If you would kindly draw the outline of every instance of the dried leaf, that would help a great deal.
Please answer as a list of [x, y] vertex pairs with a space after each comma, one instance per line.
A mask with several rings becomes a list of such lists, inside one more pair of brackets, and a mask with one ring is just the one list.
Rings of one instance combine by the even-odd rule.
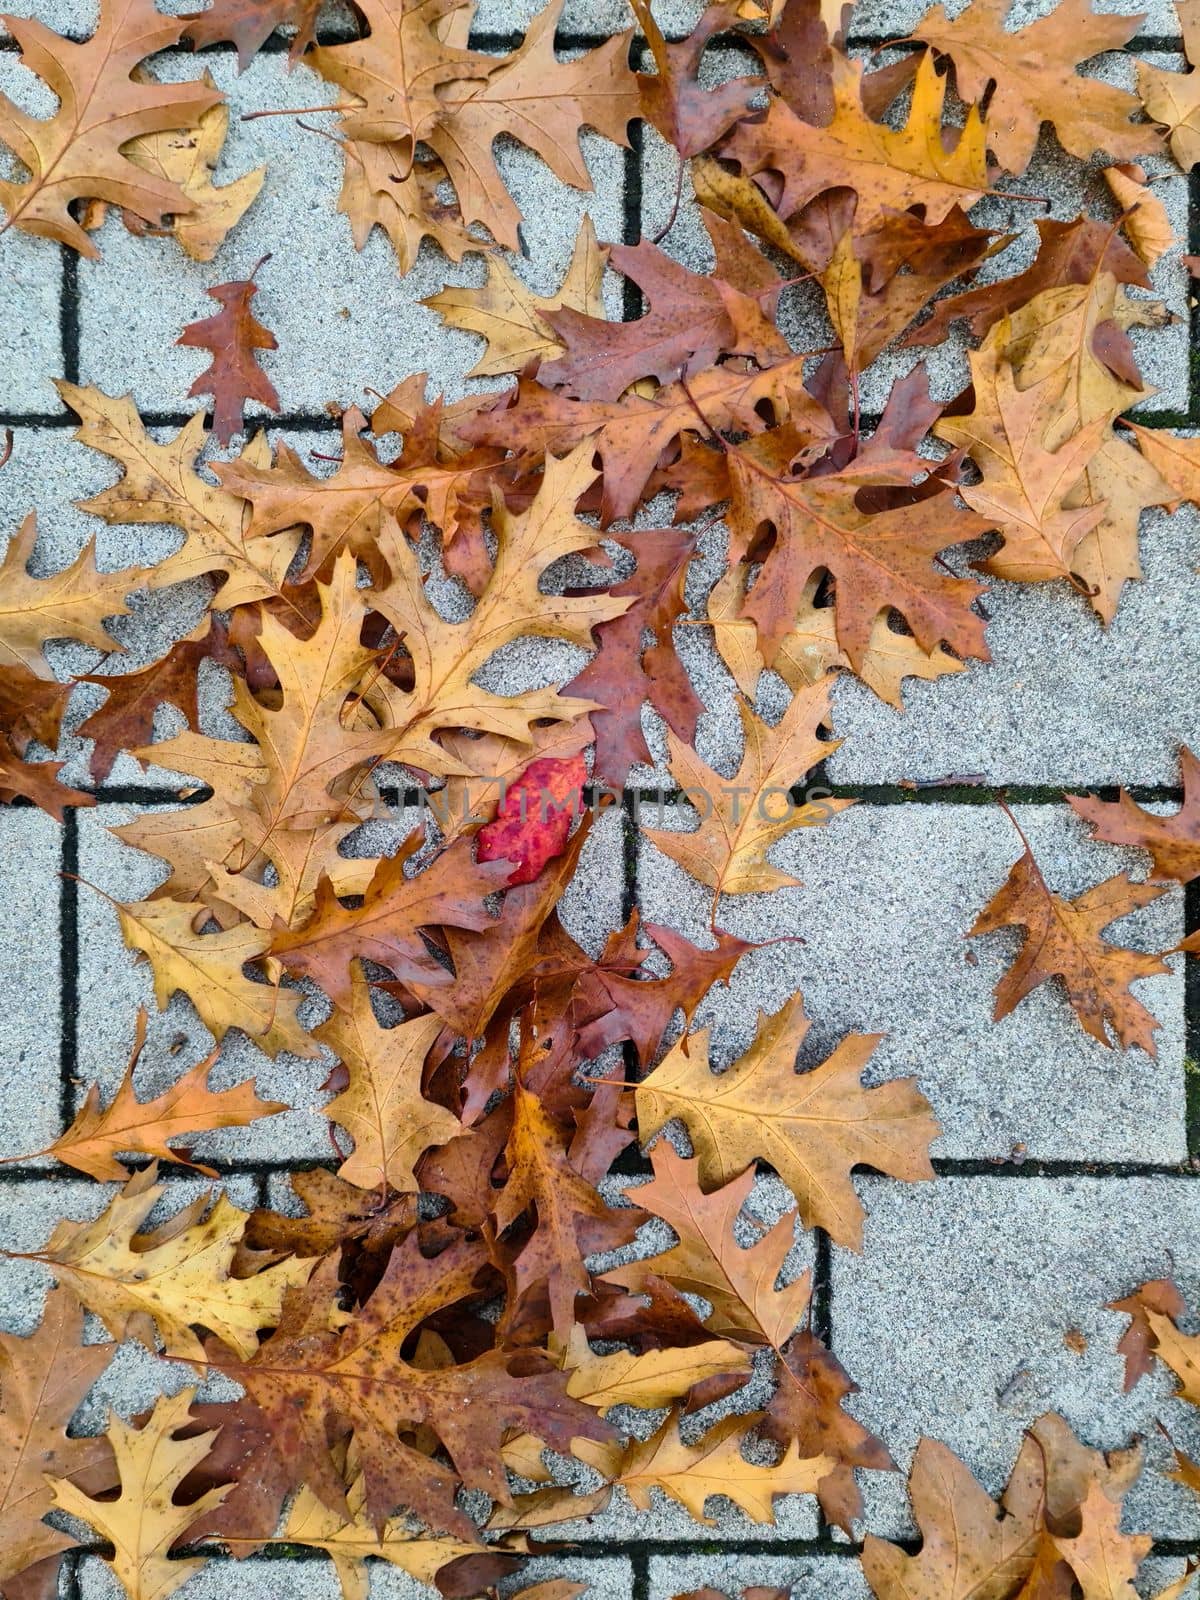
[[94, 1222], [60, 1221], [46, 1244], [30, 1258], [43, 1261], [89, 1311], [97, 1315], [116, 1340], [131, 1334], [147, 1342], [149, 1331], [156, 1328], [167, 1354], [203, 1361], [203, 1350], [192, 1325], [203, 1326], [247, 1359], [258, 1347], [258, 1331], [277, 1323], [285, 1290], [308, 1280], [312, 1262], [288, 1260], [246, 1279], [230, 1277], [230, 1268], [247, 1216], [221, 1192], [209, 1210], [210, 1194], [204, 1194], [149, 1234], [136, 1231], [164, 1191], [153, 1165], [131, 1179]]
[[213, 358], [208, 368], [192, 383], [188, 396], [213, 395], [213, 432], [219, 442], [227, 446], [235, 435], [244, 431], [244, 406], [251, 399], [275, 412], [281, 408], [277, 392], [256, 361], [255, 351], [277, 349], [276, 337], [251, 313], [250, 304], [259, 287], [251, 280], [236, 280], [205, 291], [223, 307], [216, 315], [187, 324], [176, 344], [208, 350]]
[[720, 1076], [711, 1073], [704, 1030], [679, 1043], [637, 1089], [640, 1138], [645, 1141], [675, 1116], [682, 1118], [697, 1151], [701, 1181], [710, 1186], [730, 1182], [758, 1158], [768, 1160], [793, 1192], [806, 1227], [822, 1226], [837, 1243], [861, 1249], [863, 1212], [849, 1176], [856, 1165], [867, 1165], [909, 1182], [933, 1177], [927, 1147], [940, 1130], [913, 1078], [894, 1080], [873, 1088], [862, 1088], [861, 1074], [879, 1036], [849, 1036], [822, 1065], [798, 1075], [795, 1057], [809, 1025], [797, 996], [775, 1017], [761, 1019], [753, 1047]]

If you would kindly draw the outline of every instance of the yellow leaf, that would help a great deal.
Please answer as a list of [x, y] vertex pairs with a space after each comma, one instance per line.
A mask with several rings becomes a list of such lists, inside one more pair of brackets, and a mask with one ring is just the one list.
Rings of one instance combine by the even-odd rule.
[[[229, 117], [228, 107], [220, 102], [202, 114], [193, 128], [145, 134], [122, 147], [122, 154], [136, 166], [166, 182], [177, 184], [190, 202], [190, 209], [171, 214], [170, 227], [186, 254], [197, 261], [211, 261], [225, 238], [259, 194], [268, 169], [264, 166], [217, 188], [212, 179], [227, 134]], [[217, 88], [207, 71], [200, 81], [211, 90]]]
[[349, 1010], [336, 1009], [315, 1035], [341, 1058], [349, 1074], [349, 1086], [325, 1107], [326, 1115], [346, 1128], [356, 1142], [353, 1154], [338, 1168], [340, 1177], [363, 1188], [376, 1186], [401, 1192], [417, 1192], [419, 1185], [412, 1168], [427, 1148], [444, 1144], [465, 1131], [452, 1112], [421, 1097], [422, 1068], [428, 1051], [444, 1024], [436, 1013], [417, 1017], [390, 1028], [380, 1028], [372, 1012], [369, 985], [356, 964]]
[[670, 1417], [648, 1441], [633, 1443], [615, 1476], [637, 1509], [647, 1511], [652, 1505], [650, 1490], [656, 1487], [683, 1505], [697, 1522], [712, 1526], [717, 1520], [704, 1515], [706, 1500], [720, 1494], [735, 1502], [753, 1522], [774, 1524], [774, 1499], [783, 1494], [815, 1493], [821, 1480], [837, 1465], [828, 1455], [801, 1458], [795, 1442], [775, 1465], [750, 1464], [741, 1453], [742, 1436], [760, 1420], [756, 1414], [726, 1417], [693, 1446], [685, 1445], [679, 1437], [676, 1418]]
[[48, 1242], [31, 1257], [45, 1262], [86, 1308], [98, 1316], [115, 1339], [133, 1335], [148, 1343], [149, 1329], [156, 1326], [167, 1355], [203, 1362], [205, 1353], [192, 1325], [205, 1327], [246, 1360], [258, 1349], [258, 1331], [278, 1323], [284, 1291], [307, 1281], [313, 1262], [292, 1257], [248, 1278], [231, 1278], [230, 1271], [248, 1216], [221, 1193], [208, 1211], [211, 1193], [205, 1194], [149, 1234], [136, 1232], [163, 1192], [155, 1165], [131, 1179], [99, 1218], [90, 1222], [60, 1221]]
[[1105, 167], [1103, 174], [1109, 188], [1125, 215], [1121, 224], [1140, 259], [1150, 268], [1178, 241], [1163, 205], [1146, 182], [1143, 169], [1135, 165]]
[[90, 544], [68, 568], [43, 578], [33, 578], [26, 570], [37, 539], [36, 516], [31, 513], [11, 538], [0, 566], [0, 661], [22, 664], [41, 677], [51, 676], [41, 650], [46, 639], [69, 638], [80, 640], [106, 653], [122, 648], [104, 630], [103, 618], [127, 613], [126, 594], [145, 578], [143, 572], [124, 569], [114, 573], [100, 573], [95, 569], [93, 549]]
[[186, 1506], [175, 1505], [173, 1496], [187, 1476], [208, 1455], [216, 1430], [185, 1439], [173, 1436], [192, 1421], [187, 1413], [197, 1390], [191, 1388], [158, 1399], [150, 1415], [140, 1430], [111, 1413], [107, 1432], [118, 1466], [121, 1493], [116, 1500], [96, 1501], [65, 1479], [49, 1479], [57, 1509], [86, 1521], [114, 1546], [114, 1555], [104, 1558], [132, 1600], [164, 1600], [203, 1567], [203, 1558], [170, 1559], [170, 1550], [191, 1525], [221, 1504], [233, 1485], [221, 1485]]
[[[111, 523], [170, 523], [185, 532], [185, 542], [178, 551], [139, 576], [139, 581], [156, 588], [208, 573], [227, 573], [218, 601], [224, 609], [278, 595], [300, 539], [299, 529], [269, 542], [246, 543], [247, 508], [242, 498], [204, 480], [195, 469], [206, 436], [204, 414], [196, 414], [170, 442], [161, 444], [149, 435], [129, 395], [113, 399], [98, 390], [59, 381], [56, 386], [63, 401], [81, 417], [75, 439], [117, 461], [125, 471], [117, 483], [80, 504], [80, 508]], [[248, 445], [241, 459], [250, 463], [267, 459], [266, 437], [261, 435]]]
[[1105, 507], [1092, 503], [1080, 504], [1073, 496], [1088, 466], [1102, 444], [1116, 413], [1106, 410], [1090, 418], [1052, 450], [1043, 442], [1052, 430], [1057, 434], [1058, 408], [1061, 397], [1061, 374], [1053, 373], [1019, 390], [1012, 365], [1003, 356], [1011, 330], [1006, 318], [992, 329], [980, 350], [969, 354], [975, 405], [970, 413], [937, 421], [934, 435], [967, 452], [982, 473], [982, 483], [961, 485], [958, 491], [969, 506], [992, 523], [1004, 539], [1003, 549], [984, 564], [987, 572], [1010, 581], [1037, 582], [1070, 577], [1075, 548], [1105, 515]]
[[829, 685], [823, 682], [800, 689], [779, 723], [772, 728], [739, 703], [746, 748], [738, 772], [728, 781], [704, 765], [689, 745], [672, 732], [668, 734], [671, 772], [700, 816], [699, 827], [689, 834], [647, 827], [644, 831], [656, 846], [714, 892], [714, 901], [722, 894], [764, 892], [799, 881], [766, 860], [766, 851], [795, 828], [818, 826], [853, 802], [834, 798], [796, 806], [789, 793], [811, 768], [838, 747], [817, 738], [817, 730], [829, 715]]
[[542, 484], [529, 510], [516, 517], [497, 499], [492, 524], [499, 545], [491, 578], [470, 615], [457, 625], [443, 621], [430, 605], [417, 556], [393, 519], [386, 520], [379, 543], [392, 578], [370, 594], [370, 604], [392, 623], [412, 658], [414, 685], [408, 692], [382, 679], [365, 697], [384, 725], [378, 741], [379, 754], [440, 775], [472, 775], [465, 763], [453, 760], [432, 736], [441, 729], [474, 729], [531, 745], [534, 722], [571, 720], [596, 708], [593, 701], [559, 695], [553, 688], [529, 690], [513, 696], [495, 695], [472, 680], [498, 649], [525, 635], [563, 639], [585, 648], [593, 648], [592, 627], [625, 613], [633, 600], [600, 594], [566, 597], [541, 592], [540, 576], [562, 556], [594, 547], [598, 533], [573, 515], [576, 502], [595, 479], [592, 443], [586, 442], [561, 459], [547, 457]]
[[792, 1191], [806, 1226], [822, 1226], [839, 1244], [861, 1249], [863, 1212], [849, 1175], [856, 1165], [868, 1165], [909, 1182], [934, 1177], [927, 1146], [940, 1130], [913, 1078], [893, 1080], [872, 1088], [863, 1088], [860, 1075], [880, 1036], [851, 1035], [821, 1065], [798, 1075], [795, 1058], [808, 1026], [798, 995], [775, 1016], [761, 1019], [754, 1045], [738, 1063], [717, 1076], [710, 1071], [706, 1030], [683, 1038], [636, 1090], [639, 1130], [643, 1143], [675, 1116], [684, 1121], [699, 1159], [701, 1181], [710, 1188], [732, 1181], [757, 1159], [767, 1159]]
[[1200, 160], [1200, 72], [1194, 70], [1200, 55], [1200, 3], [1196, 0], [1176, 0], [1175, 8], [1181, 26], [1185, 55], [1193, 70], [1187, 73], [1168, 72], [1141, 61], [1137, 62], [1137, 85], [1147, 116], [1167, 130], [1172, 155], [1180, 167], [1189, 172]]
[[607, 1355], [594, 1354], [583, 1330], [576, 1325], [572, 1330], [565, 1363], [570, 1373], [567, 1394], [596, 1408], [603, 1416], [611, 1407], [621, 1404], [645, 1408], [659, 1408], [685, 1395], [695, 1385], [715, 1376], [733, 1375], [748, 1376], [752, 1367], [747, 1352], [720, 1338], [688, 1347], [649, 1350], [639, 1355], [622, 1349]]
[[230, 1028], [240, 1028], [255, 1044], [273, 1056], [283, 1049], [306, 1058], [320, 1054], [320, 1048], [299, 1024], [296, 1014], [304, 996], [277, 983], [257, 983], [243, 974], [244, 964], [262, 958], [272, 943], [270, 932], [246, 924], [211, 934], [196, 934], [192, 925], [197, 915], [197, 906], [164, 898], [117, 907], [125, 944], [145, 954], [153, 970], [155, 993], [160, 1008], [165, 1008], [174, 992], [186, 992], [202, 1021], [219, 1041]]
[[486, 341], [487, 350], [467, 376], [480, 377], [520, 372], [530, 362], [560, 355], [564, 347], [541, 313], [565, 308], [600, 319], [605, 315], [601, 289], [607, 252], [598, 245], [590, 217], [584, 217], [569, 267], [559, 291], [544, 298], [533, 293], [498, 253], [486, 257], [487, 279], [482, 288], [450, 286], [421, 302], [439, 313], [448, 325], [479, 335]]

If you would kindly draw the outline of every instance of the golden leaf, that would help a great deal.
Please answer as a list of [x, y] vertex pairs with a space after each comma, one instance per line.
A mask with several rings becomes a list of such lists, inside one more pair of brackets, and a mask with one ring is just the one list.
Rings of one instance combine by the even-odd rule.
[[822, 1065], [803, 1073], [795, 1072], [796, 1055], [808, 1027], [798, 995], [773, 1017], [762, 1017], [754, 1044], [738, 1063], [716, 1076], [709, 1067], [707, 1030], [684, 1037], [637, 1089], [639, 1132], [643, 1143], [674, 1117], [681, 1117], [696, 1148], [702, 1182], [711, 1187], [732, 1181], [757, 1159], [767, 1159], [792, 1191], [806, 1226], [822, 1226], [838, 1244], [861, 1249], [864, 1212], [850, 1180], [853, 1167], [864, 1164], [908, 1181], [933, 1178], [927, 1147], [940, 1130], [913, 1078], [892, 1080], [873, 1088], [863, 1088], [860, 1075], [880, 1036], [849, 1036]]
[[30, 1258], [43, 1261], [117, 1340], [130, 1335], [149, 1343], [149, 1328], [156, 1328], [168, 1355], [203, 1362], [204, 1350], [191, 1325], [204, 1327], [247, 1360], [258, 1350], [258, 1330], [277, 1324], [285, 1290], [308, 1281], [313, 1261], [290, 1258], [247, 1279], [229, 1276], [248, 1215], [220, 1193], [209, 1211], [210, 1193], [204, 1194], [151, 1233], [136, 1232], [163, 1192], [154, 1164], [131, 1179], [99, 1218], [90, 1222], [59, 1221], [48, 1242]]
[[444, 1144], [465, 1131], [454, 1113], [421, 1097], [421, 1079], [424, 1060], [444, 1024], [437, 1014], [419, 1016], [390, 1028], [381, 1028], [373, 1014], [368, 983], [356, 965], [349, 1009], [338, 1009], [314, 1034], [340, 1057], [349, 1074], [349, 1085], [324, 1108], [327, 1115], [347, 1129], [354, 1139], [354, 1152], [339, 1167], [340, 1177], [363, 1188], [375, 1186], [402, 1192], [417, 1192], [420, 1186], [412, 1168], [427, 1148]]

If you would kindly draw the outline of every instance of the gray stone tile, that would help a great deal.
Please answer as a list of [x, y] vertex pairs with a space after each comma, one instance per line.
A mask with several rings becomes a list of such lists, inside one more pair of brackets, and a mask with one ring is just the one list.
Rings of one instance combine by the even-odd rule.
[[1146, 579], [1126, 585], [1116, 617], [1106, 630], [1084, 600], [1065, 584], [1020, 586], [995, 580], [987, 592], [989, 663], [970, 663], [966, 671], [934, 683], [910, 681], [905, 688], [906, 711], [899, 714], [849, 677], [835, 689], [836, 730], [847, 741], [828, 764], [834, 782], [922, 781], [954, 774], [977, 775], [989, 783], [1084, 785], [1178, 783], [1177, 746], [1200, 740], [1200, 705], [1193, 690], [1192, 618], [1200, 598], [1200, 513], [1186, 505], [1176, 512], [1147, 511], [1141, 522], [1141, 556]]
[[30, 413], [60, 412], [62, 407], [49, 379], [63, 369], [60, 321], [61, 248], [52, 242], [11, 230], [0, 239], [0, 272], [6, 285], [6, 312], [0, 340], [0, 410], [15, 417]]
[[[565, 0], [558, 26], [560, 31], [599, 36], [619, 32], [634, 26], [635, 18], [626, 0]], [[472, 29], [477, 32], [521, 30], [545, 8], [542, 0], [477, 0]], [[656, 21], [669, 37], [681, 36], [692, 27], [705, 10], [705, 0], [653, 0], [652, 10]]]
[[710, 1585], [731, 1600], [737, 1600], [746, 1586], [759, 1585], [789, 1590], [794, 1600], [870, 1600], [870, 1593], [856, 1556], [789, 1556], [741, 1553], [737, 1555], [720, 1554], [653, 1556], [650, 1561], [649, 1600], [670, 1600]]
[[[384, 393], [412, 372], [430, 370], [434, 388], [454, 397], [465, 390], [464, 375], [479, 357], [479, 339], [448, 328], [418, 300], [447, 284], [483, 283], [484, 263], [476, 254], [456, 267], [427, 243], [414, 270], [401, 279], [390, 244], [377, 231], [360, 254], [353, 246], [347, 219], [336, 210], [344, 160], [330, 140], [300, 129], [289, 116], [239, 122], [240, 112], [328, 103], [328, 85], [303, 65], [289, 71], [281, 55], [259, 56], [239, 78], [228, 55], [203, 57], [231, 101], [231, 123], [221, 172], [236, 175], [266, 162], [269, 171], [262, 192], [210, 265], [187, 260], [172, 239], [137, 239], [113, 216], [96, 235], [103, 261], [81, 263], [81, 368], [84, 379], [118, 393], [130, 388], [141, 407], [195, 410], [186, 390], [208, 363], [203, 351], [174, 346], [184, 324], [217, 311], [204, 287], [244, 275], [269, 251], [274, 257], [260, 272], [255, 311], [277, 336], [278, 350], [264, 352], [263, 364], [287, 411], [321, 412], [328, 404], [362, 403], [366, 387]], [[618, 146], [589, 133], [583, 145], [598, 191], [587, 195], [563, 185], [529, 152], [512, 146], [500, 152], [500, 165], [526, 215], [524, 238], [542, 288], [558, 281], [568, 262], [584, 212], [591, 214], [601, 239], [621, 237], [623, 157]], [[161, 77], [193, 78], [198, 62], [188, 53], [171, 53], [156, 63]], [[160, 288], [153, 296], [129, 297], [129, 281], [149, 275]], [[304, 116], [303, 120], [332, 132], [335, 118]]]
[[[922, 1433], [944, 1440], [995, 1495], [1012, 1467], [1022, 1429], [1048, 1410], [1058, 1411], [1090, 1447], [1124, 1447], [1135, 1433], [1146, 1441], [1147, 1469], [1127, 1500], [1126, 1525], [1163, 1537], [1197, 1537], [1200, 1509], [1194, 1496], [1162, 1475], [1171, 1458], [1155, 1419], [1193, 1456], [1200, 1440], [1200, 1418], [1172, 1398], [1173, 1380], [1159, 1370], [1123, 1395], [1122, 1362], [1114, 1350], [1128, 1319], [1103, 1308], [1150, 1277], [1175, 1277], [1193, 1306], [1200, 1286], [1193, 1243], [1200, 1214], [1200, 1185], [1187, 1178], [974, 1178], [944, 1178], [931, 1185], [906, 1186], [872, 1178], [864, 1183], [869, 1216], [863, 1257], [833, 1252], [834, 1349], [863, 1389], [849, 1404], [865, 1424], [880, 1434], [904, 1473]], [[868, 1529], [892, 1537], [911, 1531], [902, 1477], [874, 1473], [864, 1485]]]
[[[1182, 958], [1172, 958], [1173, 973], [1137, 984], [1136, 992], [1161, 1023], [1157, 1062], [1140, 1051], [1107, 1050], [1082, 1032], [1058, 984], [1043, 985], [1001, 1023], [992, 1023], [993, 987], [1016, 953], [1017, 930], [966, 942], [964, 936], [1021, 851], [1013, 829], [995, 806], [935, 805], [855, 806], [823, 828], [798, 829], [772, 851], [772, 860], [805, 884], [730, 906], [723, 926], [749, 940], [802, 939], [773, 945], [743, 958], [728, 989], [713, 991], [697, 1012], [697, 1024], [714, 1025], [714, 1060], [723, 1066], [751, 1043], [758, 1009], [773, 1012], [799, 988], [813, 1023], [800, 1060], [815, 1064], [848, 1032], [885, 1033], [871, 1061], [868, 1082], [915, 1073], [944, 1130], [934, 1155], [1005, 1160], [1018, 1149], [1042, 1159], [1131, 1160], [1173, 1163], [1186, 1158]], [[1141, 869], [1145, 857], [1091, 842], [1083, 825], [1064, 808], [1026, 806], [1018, 814], [1052, 886], [1068, 896], [1119, 870]], [[705, 943], [709, 895], [647, 841], [639, 864], [639, 902], [646, 920], [666, 923]], [[1182, 935], [1182, 905], [1177, 890], [1117, 926], [1113, 936], [1138, 948], [1167, 949]]]
[[0, 1095], [6, 1112], [0, 1138], [0, 1156], [19, 1156], [42, 1150], [60, 1132], [60, 1026], [59, 878], [61, 829], [55, 820], [32, 807], [0, 807], [0, 987], [9, 998], [0, 1015]]

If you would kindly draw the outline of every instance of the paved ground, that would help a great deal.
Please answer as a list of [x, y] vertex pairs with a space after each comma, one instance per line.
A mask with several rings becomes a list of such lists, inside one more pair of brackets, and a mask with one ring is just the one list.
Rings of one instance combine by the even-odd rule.
[[[1022, 1426], [1054, 1407], [1094, 1445], [1116, 1446], [1141, 1431], [1161, 1468], [1156, 1416], [1187, 1446], [1200, 1438], [1158, 1377], [1124, 1397], [1113, 1347], [1124, 1323], [1103, 1306], [1150, 1276], [1177, 1275], [1193, 1304], [1200, 1292], [1200, 1181], [1187, 1162], [1200, 1140], [1190, 1054], [1200, 1039], [1200, 985], [1187, 986], [1180, 962], [1141, 992], [1163, 1025], [1158, 1059], [1110, 1053], [1084, 1037], [1059, 995], [1041, 990], [999, 1027], [990, 1023], [991, 987], [1013, 946], [992, 937], [969, 965], [962, 935], [1020, 850], [988, 787], [910, 793], [899, 782], [968, 774], [1009, 789], [1056, 888], [1074, 893], [1104, 873], [1146, 863], [1093, 845], [1061, 800], [1063, 788], [1133, 784], [1144, 798], [1173, 804], [1178, 743], [1200, 743], [1195, 637], [1200, 527], [1189, 510], [1143, 518], [1144, 584], [1133, 587], [1108, 634], [1062, 587], [992, 589], [991, 665], [911, 689], [903, 718], [851, 682], [837, 689], [837, 730], [849, 739], [828, 770], [863, 802], [825, 833], [794, 835], [779, 856], [807, 885], [748, 905], [734, 931], [755, 937], [803, 930], [806, 940], [744, 963], [732, 988], [705, 1007], [724, 1060], [749, 1038], [756, 1013], [802, 987], [814, 1019], [813, 1050], [855, 1028], [889, 1033], [875, 1070], [917, 1074], [943, 1125], [934, 1186], [861, 1180], [870, 1216], [862, 1258], [803, 1240], [798, 1253], [814, 1262], [823, 1330], [864, 1391], [855, 1406], [903, 1466], [922, 1431], [947, 1440], [994, 1491], [1006, 1476]], [[223, 173], [269, 163], [264, 193], [210, 268], [186, 261], [171, 242], [134, 239], [112, 218], [101, 232], [102, 262], [78, 262], [51, 245], [5, 234], [0, 419], [17, 430], [13, 459], [0, 475], [0, 531], [39, 507], [43, 568], [61, 566], [95, 533], [102, 567], [154, 560], [174, 546], [171, 532], [95, 525], [71, 505], [113, 479], [111, 464], [79, 447], [49, 380], [59, 375], [133, 397], [166, 430], [183, 422], [201, 353], [172, 348], [182, 324], [211, 310], [204, 286], [241, 275], [269, 251], [257, 305], [279, 340], [266, 362], [288, 414], [272, 428], [305, 452], [330, 447], [329, 400], [345, 405], [425, 367], [446, 395], [463, 393], [478, 342], [445, 330], [417, 301], [443, 283], [481, 282], [478, 257], [456, 268], [429, 251], [403, 281], [379, 236], [358, 256], [336, 206], [340, 160], [329, 143], [280, 118], [241, 123], [234, 118]], [[0, 1155], [41, 1148], [73, 1113], [85, 1082], [117, 1083], [148, 982], [121, 945], [111, 907], [60, 869], [128, 899], [157, 882], [156, 864], [115, 841], [107, 827], [169, 797], [174, 780], [122, 762], [96, 808], [59, 826], [27, 808], [0, 811]], [[855, 1598], [867, 1592], [849, 1551], [797, 1500], [773, 1534], [731, 1511], [705, 1530], [665, 1506], [641, 1518], [619, 1506], [580, 1531], [580, 1551], [541, 1562], [538, 1573], [587, 1577], [595, 1594], [661, 1600], [702, 1584], [792, 1583], [798, 1596]], [[504, 165], [527, 215], [524, 275], [542, 291], [558, 283], [585, 210], [604, 240], [657, 232], [670, 201], [675, 159], [650, 135], [628, 155], [593, 137], [584, 141], [597, 192], [580, 197], [514, 146]], [[260, 1092], [296, 1108], [269, 1124], [204, 1140], [236, 1199], [286, 1201], [288, 1171], [328, 1155], [318, 1062], [266, 1061], [244, 1041], [226, 1049], [228, 1082], [257, 1070]], [[648, 917], [699, 929], [701, 898], [661, 853], [628, 849], [627, 819], [615, 814], [597, 831], [566, 909], [574, 932], [596, 943], [635, 896]], [[38, 1245], [59, 1215], [94, 1215], [106, 1192], [43, 1163], [0, 1166], [0, 1242], [13, 1249]], [[1185, 316], [1143, 356], [1160, 390], [1148, 421], [1200, 427], [1179, 252], [1159, 267], [1159, 289]], [[189, 1591], [197, 1597], [334, 1596], [336, 1581], [324, 1562], [211, 1563]], [[274, 49], [238, 78], [229, 52], [208, 52], [204, 61], [237, 110], [320, 103], [321, 83]], [[1155, 1471], [1132, 1496], [1137, 1522], [1161, 1540], [1161, 1581], [1200, 1543], [1200, 1504]], [[142, 1088], [152, 1090], [208, 1050], [208, 1037], [184, 1002], [152, 1020]], [[87, 1409], [90, 1425], [102, 1426], [102, 1401], [130, 1412], [187, 1375], [127, 1348]], [[707, 704], [701, 750], [719, 767], [736, 761], [729, 683], [688, 630], [695, 676]], [[200, 595], [176, 591], [147, 601], [125, 627], [131, 663], [151, 658], [194, 618]], [[37, 1323], [46, 1278], [32, 1263], [3, 1262], [0, 1324], [23, 1332]], [[1200, 901], [1175, 892], [1128, 925], [1130, 940], [1158, 949], [1200, 924]], [[568, 0], [563, 47], [588, 44], [628, 23], [623, 0]], [[901, 1478], [872, 1475], [868, 1527], [892, 1535], [910, 1532]], [[489, 0], [480, 7], [481, 46], [511, 47], [535, 0]], [[1048, 150], [1025, 188], [1048, 187], [1056, 215], [1073, 215], [1082, 191]], [[1174, 14], [1158, 0], [1143, 25], [1142, 53], [1177, 66]], [[864, 38], [902, 34], [920, 7], [873, 0], [859, 12]], [[49, 101], [8, 49], [0, 49], [0, 87], [34, 108]], [[95, 1600], [112, 1591], [104, 1568], [86, 1556], [66, 1569], [69, 1594]], [[76, 35], [91, 27], [88, 0], [49, 0], [37, 14]], [[948, 351], [933, 363], [938, 393], [951, 395], [964, 379], [961, 355]], [[698, 231], [686, 205], [667, 247], [697, 263]], [[666, 0], [660, 19], [678, 32], [700, 11], [690, 0]], [[417, 1585], [379, 1569], [374, 1596], [415, 1596]], [[1181, 179], [1170, 196], [1182, 229], [1190, 209]], [[193, 76], [191, 56], [169, 55], [164, 73]], [[94, 654], [63, 648], [63, 666], [92, 664]], [[174, 1201], [193, 1186], [173, 1178]], [[612, 283], [613, 314], [627, 301]]]

